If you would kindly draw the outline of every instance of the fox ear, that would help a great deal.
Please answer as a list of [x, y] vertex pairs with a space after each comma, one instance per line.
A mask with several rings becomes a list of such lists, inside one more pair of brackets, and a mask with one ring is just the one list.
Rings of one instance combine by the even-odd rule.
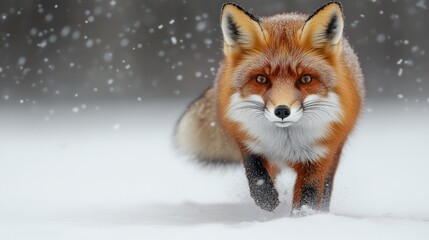
[[259, 19], [245, 10], [239, 6], [235, 4], [231, 3], [225, 3], [222, 8], [221, 17], [221, 26], [223, 34], [224, 40], [224, 51], [232, 50], [233, 51], [253, 49], [257, 49], [261, 44], [265, 43], [263, 30], [259, 23]]
[[320, 8], [309, 17], [306, 21], [302, 29], [300, 40], [301, 42], [314, 48], [324, 49], [330, 51], [335, 48], [339, 44], [343, 34], [344, 20], [343, 16], [342, 7], [340, 3], [336, 2], [330, 2]]

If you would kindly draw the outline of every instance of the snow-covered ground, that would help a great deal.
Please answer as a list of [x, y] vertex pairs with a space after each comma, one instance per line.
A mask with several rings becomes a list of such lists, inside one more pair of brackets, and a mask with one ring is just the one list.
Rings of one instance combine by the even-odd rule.
[[322, 214], [299, 218], [289, 217], [291, 189], [295, 174], [288, 171], [283, 173], [278, 187], [282, 195], [282, 203], [274, 213], [264, 212], [254, 205], [249, 195], [243, 170], [239, 167], [227, 169], [206, 169], [178, 156], [172, 148], [171, 135], [175, 122], [184, 107], [184, 103], [164, 102], [145, 102], [137, 104], [101, 104], [98, 108], [90, 103], [78, 112], [73, 106], [40, 104], [30, 107], [1, 107], [0, 116], [0, 239], [231, 239], [235, 238], [258, 239], [277, 237], [287, 239], [429, 239], [429, 158], [427, 153], [429, 134], [429, 112], [418, 108], [406, 110], [394, 104], [368, 103], [368, 108], [346, 149], [337, 175], [330, 214]]

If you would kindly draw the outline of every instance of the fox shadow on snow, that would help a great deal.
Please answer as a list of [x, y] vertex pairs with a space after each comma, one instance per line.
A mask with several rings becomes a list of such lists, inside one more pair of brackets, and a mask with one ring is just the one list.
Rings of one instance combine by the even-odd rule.
[[273, 220], [279, 218], [290, 216], [290, 208], [285, 203], [281, 204], [272, 212], [264, 211], [251, 202], [233, 203], [207, 204], [203, 204], [186, 202], [179, 204], [149, 204], [142, 206], [136, 206], [118, 209], [98, 209], [94, 215], [95, 221], [122, 223], [138, 223], [160, 225], [182, 225], [210, 223], [231, 224], [238, 224], [244, 222], [252, 222], [256, 221], [261, 222]]

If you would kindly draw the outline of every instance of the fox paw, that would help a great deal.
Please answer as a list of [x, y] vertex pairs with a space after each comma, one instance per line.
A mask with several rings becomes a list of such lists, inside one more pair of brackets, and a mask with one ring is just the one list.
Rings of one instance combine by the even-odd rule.
[[264, 180], [260, 179], [250, 188], [251, 195], [257, 205], [262, 209], [268, 211], [273, 211], [279, 204], [279, 195], [272, 182], [265, 182]]
[[297, 208], [293, 209], [291, 215], [294, 217], [304, 217], [312, 215], [319, 213], [321, 212], [308, 205], [303, 205]]

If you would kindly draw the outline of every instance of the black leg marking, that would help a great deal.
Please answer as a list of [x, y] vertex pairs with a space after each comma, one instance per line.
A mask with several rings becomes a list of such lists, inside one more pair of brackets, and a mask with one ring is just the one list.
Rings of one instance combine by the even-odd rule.
[[268, 211], [272, 211], [279, 205], [278, 193], [275, 188], [274, 184], [267, 171], [263, 165], [260, 157], [256, 155], [248, 155], [244, 160], [244, 165], [249, 184], [250, 190], [251, 195], [257, 205], [263, 209]]
[[324, 211], [328, 212], [329, 210], [331, 197], [332, 187], [332, 178], [328, 177], [325, 182], [324, 189], [322, 197], [321, 206], [321, 210]]
[[314, 209], [317, 209], [317, 189], [313, 186], [305, 186], [301, 194], [302, 194], [301, 197], [299, 207], [306, 205]]

